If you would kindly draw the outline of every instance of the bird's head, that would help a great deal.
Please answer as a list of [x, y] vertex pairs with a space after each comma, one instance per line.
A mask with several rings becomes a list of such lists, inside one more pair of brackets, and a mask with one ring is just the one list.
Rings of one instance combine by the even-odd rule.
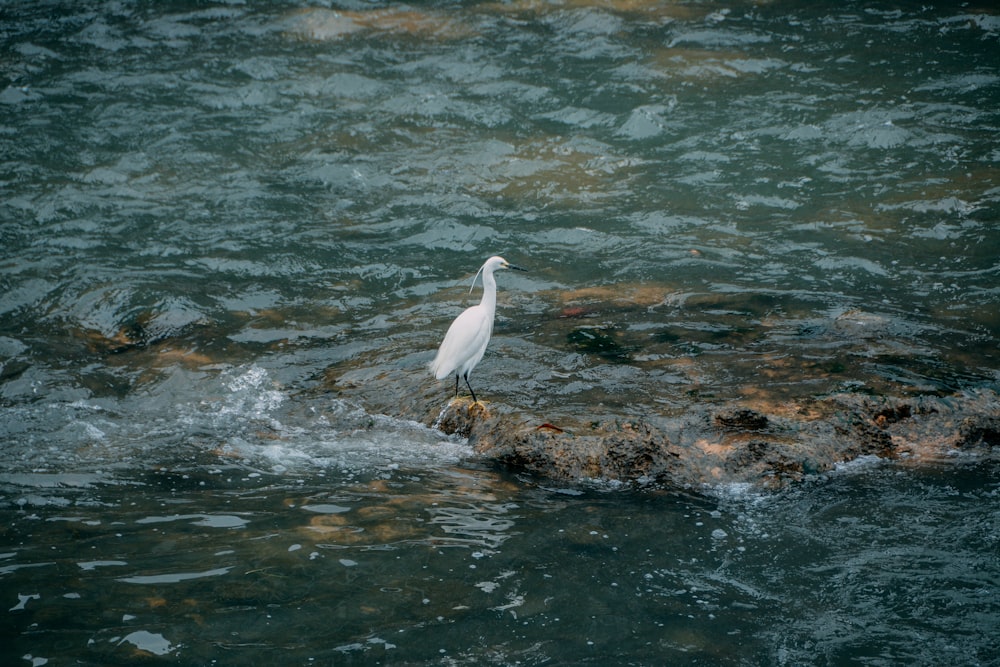
[[522, 271], [526, 271], [526, 269], [511, 264], [503, 258], [499, 256], [490, 257], [481, 269], [492, 271], [499, 269], [510, 269]]
[[506, 261], [503, 257], [497, 256], [493, 256], [487, 260], [477, 273], [473, 280], [470, 292], [474, 289], [475, 284], [480, 274], [490, 274], [499, 269], [509, 269], [521, 271], [527, 271], [526, 269], [513, 265]]

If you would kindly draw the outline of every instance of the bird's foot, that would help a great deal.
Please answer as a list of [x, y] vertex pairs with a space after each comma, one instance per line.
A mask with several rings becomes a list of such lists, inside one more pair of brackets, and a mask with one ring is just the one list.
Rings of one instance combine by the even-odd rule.
[[488, 416], [490, 413], [486, 402], [472, 399], [466, 396], [452, 398], [447, 407], [453, 407], [457, 410], [464, 410], [468, 416], [478, 415], [479, 416]]
[[489, 417], [490, 413], [489, 409], [485, 403], [480, 401], [471, 401], [467, 407], [467, 412], [470, 417]]

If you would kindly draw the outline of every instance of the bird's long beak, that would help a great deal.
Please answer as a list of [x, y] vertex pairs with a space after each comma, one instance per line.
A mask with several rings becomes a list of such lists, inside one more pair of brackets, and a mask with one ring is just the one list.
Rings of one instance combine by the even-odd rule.
[[520, 271], [527, 272], [528, 270], [524, 268], [514, 265], [507, 263], [506, 268]]

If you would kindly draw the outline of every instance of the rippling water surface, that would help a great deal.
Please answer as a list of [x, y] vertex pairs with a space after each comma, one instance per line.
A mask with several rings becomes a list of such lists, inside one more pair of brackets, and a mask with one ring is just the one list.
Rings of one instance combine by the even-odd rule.
[[531, 273], [503, 276], [495, 341], [476, 372], [477, 394], [548, 414], [681, 413], [700, 402], [744, 398], [779, 402], [840, 391], [911, 396], [997, 389], [1000, 339], [1000, 15], [988, 4], [523, 1], [393, 4], [36, 2], [8, 6], [0, 30], [0, 606], [4, 664], [120, 664], [151, 656], [181, 664], [580, 664], [614, 655], [631, 664], [996, 664], [994, 633], [999, 620], [996, 465], [973, 458], [926, 468], [863, 463], [779, 494], [723, 485], [697, 494], [556, 484], [489, 467], [459, 440], [328, 391], [332, 368], [365, 377], [426, 376], [425, 365], [483, 259], [499, 252]]
[[999, 489], [995, 474], [969, 467], [913, 473], [866, 464], [783, 494], [762, 495], [744, 487], [722, 488], [707, 496], [559, 486], [438, 458], [413, 465], [357, 470], [320, 456], [285, 455], [282, 473], [273, 473], [274, 452], [261, 451], [242, 461], [192, 460], [172, 467], [77, 473], [4, 474], [4, 552], [0, 554], [0, 591], [4, 596], [6, 662], [130, 664], [143, 655], [182, 664], [603, 664], [612, 658], [631, 664], [995, 664]]

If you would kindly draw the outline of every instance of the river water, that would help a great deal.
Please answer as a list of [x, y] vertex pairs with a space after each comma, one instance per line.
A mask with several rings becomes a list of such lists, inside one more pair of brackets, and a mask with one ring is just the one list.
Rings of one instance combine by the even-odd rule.
[[900, 396], [980, 395], [1000, 389], [1000, 14], [988, 3], [516, 1], [395, 3], [8, 2], [0, 26], [0, 657], [2, 664], [578, 664], [1000, 664], [1000, 477], [994, 457], [952, 451], [939, 460], [888, 462], [866, 457], [778, 491], [725, 482], [684, 489], [545, 479], [483, 461], [464, 440], [351, 396], [351, 382], [392, 401], [393, 377], [450, 398], [424, 368], [483, 261], [498, 252], [530, 272], [502, 273], [495, 339], [473, 378], [478, 395], [546, 415], [682, 414], [707, 402], [741, 400], [780, 404], [838, 392]]

